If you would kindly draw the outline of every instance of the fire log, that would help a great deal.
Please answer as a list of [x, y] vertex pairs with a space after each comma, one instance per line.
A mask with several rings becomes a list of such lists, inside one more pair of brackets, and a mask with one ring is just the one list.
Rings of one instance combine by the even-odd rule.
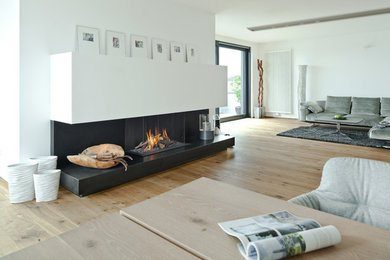
[[135, 149], [141, 148], [142, 147], [148, 144], [148, 141], [144, 141], [146, 142], [141, 142], [140, 144], [135, 147]]

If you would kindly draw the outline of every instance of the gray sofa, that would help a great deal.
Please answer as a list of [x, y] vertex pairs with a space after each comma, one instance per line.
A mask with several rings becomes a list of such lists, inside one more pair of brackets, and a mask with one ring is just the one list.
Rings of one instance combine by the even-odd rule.
[[319, 120], [325, 121], [331, 119], [336, 114], [341, 114], [351, 119], [363, 119], [357, 123], [343, 122], [341, 119], [339, 124], [368, 127], [372, 127], [369, 133], [370, 137], [376, 139], [390, 140], [390, 98], [377, 98], [357, 97], [335, 96], [328, 96], [326, 101], [309, 102], [301, 103], [300, 110], [300, 118], [307, 122], [315, 122]]
[[390, 163], [358, 158], [352, 158], [341, 157], [337, 158], [333, 158], [326, 162], [323, 169], [321, 183], [317, 189], [289, 200], [290, 202], [315, 209], [348, 218], [381, 228], [390, 230], [390, 202], [389, 198], [390, 174]]

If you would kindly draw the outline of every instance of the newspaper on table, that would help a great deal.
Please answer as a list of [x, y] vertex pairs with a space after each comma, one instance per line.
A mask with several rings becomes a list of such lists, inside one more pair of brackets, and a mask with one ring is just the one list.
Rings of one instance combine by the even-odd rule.
[[337, 228], [331, 225], [323, 227], [315, 220], [297, 217], [286, 211], [280, 211], [280, 212], [218, 223], [221, 228], [229, 235], [237, 237], [241, 243], [238, 243], [238, 248], [241, 254], [248, 260], [260, 260], [280, 259], [308, 252], [337, 244], [341, 241], [341, 236]]

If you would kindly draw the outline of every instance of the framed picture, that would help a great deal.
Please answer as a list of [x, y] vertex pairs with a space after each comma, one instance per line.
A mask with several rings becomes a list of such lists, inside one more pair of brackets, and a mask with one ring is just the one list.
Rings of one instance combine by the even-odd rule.
[[101, 53], [100, 52], [99, 29], [93, 28], [82, 26], [77, 26], [77, 34], [78, 52], [80, 53], [97, 54]]
[[131, 35], [131, 43], [130, 41], [131, 49], [131, 57], [146, 58], [148, 57], [147, 52], [147, 37], [143, 36], [133, 35]]
[[171, 60], [175, 62], [185, 62], [185, 46], [183, 43], [175, 42], [171, 42], [170, 45], [171, 56]]
[[107, 30], [106, 33], [106, 53], [107, 55], [120, 56], [124, 56], [126, 55], [125, 50], [126, 43], [125, 42], [125, 34], [120, 32], [116, 32]]
[[165, 61], [169, 60], [169, 51], [167, 41], [160, 39], [152, 39], [152, 57], [154, 60]]
[[190, 63], [197, 63], [198, 61], [198, 49], [197, 47], [193, 45], [189, 45], [187, 44], [186, 48], [187, 58], [187, 62]]

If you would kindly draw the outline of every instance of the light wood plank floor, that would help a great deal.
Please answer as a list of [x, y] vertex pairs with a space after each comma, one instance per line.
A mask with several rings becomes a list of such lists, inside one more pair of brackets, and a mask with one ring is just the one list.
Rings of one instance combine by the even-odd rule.
[[40, 203], [31, 202], [20, 204], [9, 204], [7, 183], [0, 178], [0, 256], [7, 254], [70, 230], [85, 222], [111, 213], [157, 195], [201, 177], [206, 177], [228, 183], [274, 197], [286, 200], [316, 188], [320, 182], [322, 167], [329, 158], [340, 156], [347, 156], [367, 158], [390, 162], [390, 150], [354, 146], [282, 137], [277, 137], [276, 133], [306, 124], [293, 119], [281, 119], [269, 118], [260, 120], [252, 119], [245, 119], [222, 124], [222, 131], [230, 133], [236, 137], [236, 145], [232, 148], [209, 157], [126, 184], [81, 199], [60, 187], [59, 198], [56, 202]]

